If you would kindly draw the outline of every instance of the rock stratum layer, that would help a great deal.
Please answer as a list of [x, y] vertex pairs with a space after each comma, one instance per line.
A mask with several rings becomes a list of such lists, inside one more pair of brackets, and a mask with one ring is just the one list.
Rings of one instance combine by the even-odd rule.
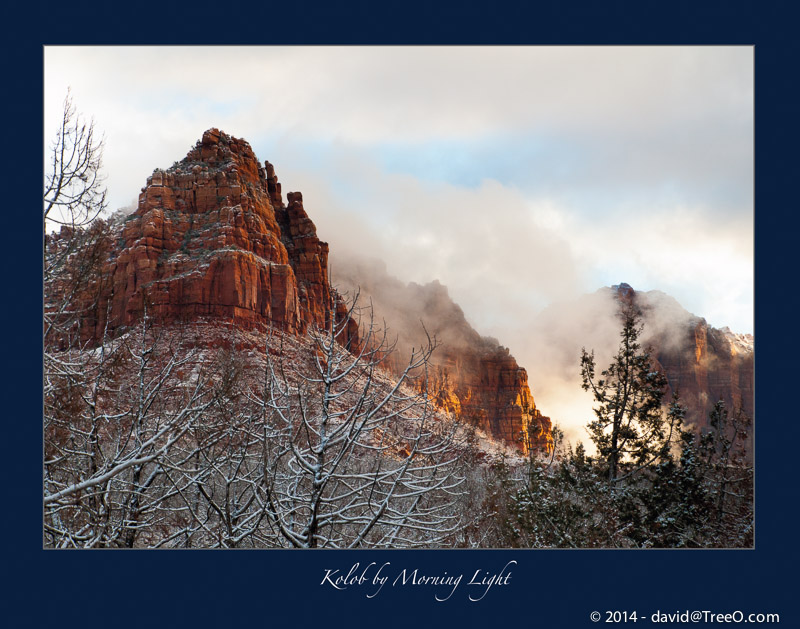
[[[142, 189], [135, 212], [126, 218], [119, 233], [112, 234], [100, 298], [95, 300], [94, 315], [83, 318], [82, 339], [99, 339], [110, 331], [134, 325], [144, 314], [159, 322], [191, 322], [202, 318], [236, 323], [241, 326], [274, 325], [291, 334], [304, 334], [309, 326], [328, 327], [331, 312], [344, 313], [344, 304], [331, 289], [328, 274], [328, 244], [318, 239], [315, 226], [305, 211], [301, 192], [289, 192], [284, 204], [280, 183], [270, 162], [260, 163], [248, 143], [211, 128], [182, 161], [165, 170], [156, 170]], [[474, 332], [443, 288], [437, 284], [409, 289], [422, 304], [419, 311], [411, 310], [406, 315], [423, 319], [444, 309], [452, 316], [437, 321], [433, 330], [445, 341], [435, 354], [429, 389], [439, 406], [497, 438], [521, 447], [520, 437], [527, 431], [529, 444], [548, 451], [552, 443], [549, 419], [541, 416], [530, 393], [525, 372], [506, 349]], [[358, 331], [353, 323], [348, 329], [349, 341], [358, 342]], [[402, 367], [400, 356], [389, 359], [389, 365], [396, 370]]]

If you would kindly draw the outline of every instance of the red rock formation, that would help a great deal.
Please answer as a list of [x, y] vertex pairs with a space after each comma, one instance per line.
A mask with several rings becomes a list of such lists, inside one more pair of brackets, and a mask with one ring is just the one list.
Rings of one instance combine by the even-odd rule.
[[690, 411], [689, 420], [699, 427], [707, 426], [708, 415], [716, 401], [723, 400], [729, 410], [740, 408], [752, 419], [754, 411], [753, 381], [754, 377], [754, 355], [752, 351], [742, 347], [729, 331], [710, 327], [705, 320], [698, 318], [686, 333], [686, 345], [682, 348], [657, 348], [656, 359], [661, 366], [669, 381], [670, 393], [677, 390], [682, 401]]
[[667, 377], [669, 385], [668, 396], [677, 391], [683, 404], [687, 407], [687, 422], [701, 428], [708, 426], [708, 414], [718, 400], [723, 400], [729, 410], [739, 408], [752, 418], [754, 411], [754, 398], [753, 394], [754, 368], [753, 336], [749, 335], [736, 335], [726, 328], [721, 330], [709, 326], [705, 319], [693, 315], [684, 309], [672, 298], [658, 291], [638, 292], [624, 284], [614, 288], [619, 294], [620, 290], [642, 310], [644, 325], [643, 343], [652, 346], [657, 365], [661, 367]]
[[473, 346], [457, 348], [442, 347], [438, 357], [435, 353], [432, 362], [434, 369], [429, 388], [441, 405], [486, 432], [509, 443], [528, 444], [535, 449], [548, 452], [552, 449], [552, 428], [550, 418], [541, 415], [530, 392], [526, 370], [520, 367], [507, 349], [499, 346], [491, 339], [483, 338]]
[[438, 346], [432, 355], [427, 387], [429, 393], [439, 406], [495, 437], [520, 447], [525, 443], [538, 450], [548, 452], [553, 448], [551, 421], [537, 409], [529, 388], [526, 369], [520, 367], [509, 351], [493, 339], [480, 336], [468, 323], [460, 307], [451, 300], [445, 287], [435, 281], [424, 286], [412, 283], [407, 285], [388, 275], [380, 264], [352, 260], [337, 260], [337, 281], [350, 291], [361, 290], [361, 301], [372, 300], [377, 320], [385, 320], [391, 338], [398, 337], [397, 351], [388, 358], [392, 369], [395, 373], [405, 366], [412, 345], [419, 346], [425, 342], [425, 331], [437, 340]]
[[[141, 318], [146, 303], [149, 315], [159, 319], [192, 321], [198, 317], [221, 317], [245, 325], [269, 321], [291, 332], [301, 333], [311, 324], [325, 325], [332, 300], [327, 277], [328, 245], [317, 238], [314, 225], [305, 213], [300, 193], [290, 193], [288, 207], [282, 205], [280, 187], [271, 164], [261, 167], [248, 143], [211, 128], [184, 159], [165, 171], [156, 170], [142, 190], [136, 212], [125, 222], [118, 245], [118, 254], [109, 262], [108, 271], [112, 278], [109, 313], [111, 328], [131, 325]], [[92, 333], [101, 334], [105, 323], [103, 315]]]

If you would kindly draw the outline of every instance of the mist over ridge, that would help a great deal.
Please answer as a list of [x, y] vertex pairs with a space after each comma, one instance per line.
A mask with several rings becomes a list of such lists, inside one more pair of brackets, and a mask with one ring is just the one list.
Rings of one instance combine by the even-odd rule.
[[700, 428], [706, 425], [708, 412], [716, 399], [724, 399], [729, 408], [740, 407], [752, 416], [753, 336], [710, 327], [705, 319], [688, 311], [673, 297], [660, 290], [638, 291], [624, 282], [570, 299], [554, 301], [534, 316], [524, 330], [505, 330], [505, 348], [492, 336], [483, 336], [480, 327], [471, 325], [470, 316], [450, 296], [446, 287], [436, 279], [423, 286], [414, 282], [405, 283], [387, 272], [386, 265], [378, 259], [361, 257], [351, 252], [342, 253], [333, 250], [334, 284], [350, 291], [360, 290], [363, 298], [370, 300], [379, 319], [385, 319], [388, 329], [401, 340], [398, 347], [402, 352], [424, 333], [422, 325], [450, 349], [473, 347], [499, 347], [510, 353], [527, 372], [531, 393], [537, 408], [561, 428], [571, 443], [583, 442], [591, 450], [585, 427], [593, 417], [591, 395], [581, 389], [580, 354], [582, 348], [595, 352], [600, 369], [610, 362], [619, 345], [621, 300], [634, 300], [643, 315], [642, 346], [650, 349], [656, 366], [667, 374], [669, 383], [666, 400], [677, 390], [688, 409], [687, 424]]

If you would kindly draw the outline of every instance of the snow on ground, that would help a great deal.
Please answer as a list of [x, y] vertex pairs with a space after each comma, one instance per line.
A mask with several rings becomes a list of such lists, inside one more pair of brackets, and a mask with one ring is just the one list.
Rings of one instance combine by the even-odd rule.
[[[266, 354], [268, 350], [274, 367], [282, 366], [293, 390], [306, 384], [305, 378], [315, 378], [314, 357], [317, 350], [313, 339], [308, 335], [300, 337], [263, 327], [256, 329], [243, 329], [211, 319], [200, 320], [188, 327], [168, 326], [159, 330], [156, 350], [157, 362], [162, 363], [171, 355], [184, 357], [192, 353], [189, 361], [180, 367], [180, 388], [188, 389], [194, 387], [202, 372], [210, 376], [220, 364], [219, 348], [236, 347], [234, 357], [243, 360], [255, 391], [263, 384], [264, 370], [267, 366]], [[497, 440], [478, 428], [465, 427], [474, 433], [473, 445], [481, 455], [478, 459], [485, 464], [492, 464], [503, 458], [510, 465], [522, 464], [526, 458], [513, 446]], [[83, 350], [99, 361], [103, 348], [107, 354], [126, 344], [136, 354], [141, 348], [141, 326], [133, 326], [105, 342], [104, 346]], [[373, 393], [384, 395], [396, 384], [397, 376], [379, 367], [373, 374]], [[432, 415], [444, 428], [455, 419], [446, 412], [433, 408]], [[354, 403], [364, 383], [360, 382], [339, 401], [345, 405]], [[413, 396], [419, 394], [407, 382], [398, 391], [403, 396]], [[363, 380], [363, 374], [356, 379]], [[153, 341], [151, 336], [146, 344]]]

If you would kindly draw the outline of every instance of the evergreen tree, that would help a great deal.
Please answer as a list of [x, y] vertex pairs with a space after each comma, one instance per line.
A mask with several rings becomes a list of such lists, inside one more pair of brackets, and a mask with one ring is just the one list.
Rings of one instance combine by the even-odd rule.
[[709, 425], [700, 438], [698, 446], [698, 455], [705, 485], [712, 499], [709, 506], [709, 534], [713, 536], [712, 545], [731, 547], [753, 546], [753, 522], [754, 508], [753, 504], [754, 482], [753, 467], [748, 459], [746, 446], [751, 420], [739, 407], [730, 413], [721, 399], [715, 405], [709, 415]]
[[677, 416], [676, 431], [679, 436], [680, 448], [679, 456], [667, 455], [649, 471], [648, 486], [642, 491], [641, 498], [644, 508], [644, 515], [640, 540], [641, 545], [659, 547], [696, 547], [706, 545], [703, 540], [708, 519], [710, 496], [703, 479], [703, 468], [697, 445], [697, 438], [693, 432], [681, 428], [685, 410], [674, 397], [669, 411]]
[[630, 304], [621, 313], [623, 323], [619, 348], [609, 367], [602, 371], [598, 379], [595, 374], [595, 355], [582, 349], [581, 372], [584, 390], [592, 392], [596, 405], [594, 409], [595, 419], [587, 426], [601, 458], [606, 462], [609, 483], [613, 485], [667, 455], [673, 438], [676, 418], [672, 413], [664, 413], [662, 403], [667, 381], [665, 376], [653, 367], [649, 350], [643, 349], [638, 340], [642, 332], [641, 313]]

